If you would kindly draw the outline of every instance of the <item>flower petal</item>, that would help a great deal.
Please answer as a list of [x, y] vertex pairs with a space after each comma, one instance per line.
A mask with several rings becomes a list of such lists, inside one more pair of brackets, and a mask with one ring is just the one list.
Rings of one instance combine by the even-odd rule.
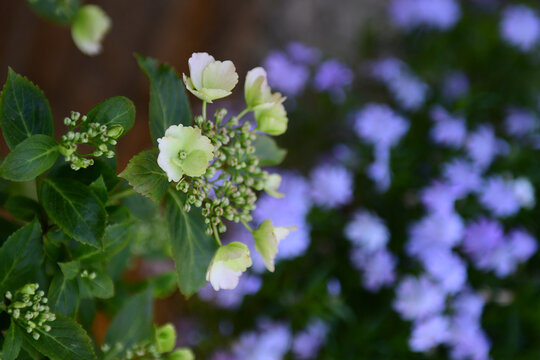
[[207, 66], [215, 61], [214, 57], [205, 52], [201, 52], [199, 53], [193, 53], [188, 62], [189, 64], [190, 74], [191, 80], [193, 85], [196, 90], [200, 90], [202, 87], [203, 71]]
[[234, 64], [230, 61], [215, 61], [207, 66], [203, 71], [202, 78], [202, 87], [206, 89], [220, 89], [229, 92], [234, 88], [238, 81], [238, 75], [235, 68]]

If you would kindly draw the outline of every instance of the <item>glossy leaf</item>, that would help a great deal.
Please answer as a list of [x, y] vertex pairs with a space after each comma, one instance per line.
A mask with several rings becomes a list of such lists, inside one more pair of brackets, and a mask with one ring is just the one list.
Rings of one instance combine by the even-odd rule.
[[123, 127], [123, 131], [122, 135], [131, 129], [135, 120], [135, 107], [132, 101], [126, 97], [119, 96], [108, 99], [95, 106], [87, 115], [89, 122], [95, 122], [110, 127], [114, 125], [119, 125]]
[[206, 272], [213, 256], [217, 248], [217, 243], [212, 237], [206, 234], [206, 226], [204, 222], [204, 218], [199, 209], [194, 208], [188, 213], [183, 210], [183, 201], [179, 193], [172, 190], [170, 190], [166, 198], [165, 209], [165, 214], [168, 221], [170, 240], [181, 292], [188, 297], [197, 292], [200, 288], [206, 284]]
[[8, 290], [16, 290], [27, 282], [36, 282], [37, 272], [43, 260], [43, 252], [41, 242], [42, 229], [38, 221], [34, 220], [29, 224], [12, 234], [0, 249], [0, 294], [4, 294]]
[[53, 279], [49, 287], [48, 294], [49, 305], [53, 311], [73, 318], [77, 312], [79, 304], [79, 292], [77, 282], [73, 280], [67, 280], [63, 274], [57, 274]]
[[89, 187], [76, 181], [64, 179], [46, 179], [43, 183], [40, 189], [40, 201], [49, 217], [69, 236], [82, 243], [98, 248], [102, 247], [102, 239], [105, 229], [106, 213], [103, 205], [96, 195], [91, 191]]
[[34, 11], [39, 15], [47, 19], [47, 20], [61, 24], [69, 24], [81, 6], [80, 0], [27, 0], [27, 2], [32, 9]]
[[158, 166], [157, 161], [158, 151], [155, 149], [142, 152], [132, 158], [124, 171], [119, 176], [127, 180], [134, 190], [143, 195], [159, 201], [163, 198], [169, 186], [168, 178], [163, 170]]
[[150, 130], [152, 140], [157, 146], [157, 138], [163, 137], [166, 129], [172, 125], [182, 124], [186, 126], [191, 125], [191, 112], [185, 89], [182, 81], [174, 69], [169, 64], [160, 64], [154, 59], [136, 55], [137, 60], [140, 68], [145, 74], [150, 82], [150, 101], [149, 108]]
[[13, 320], [11, 320], [11, 323], [5, 335], [4, 342], [0, 355], [2, 360], [13, 360], [17, 359], [17, 357], [21, 349], [22, 343], [22, 335], [19, 329]]
[[53, 166], [57, 159], [59, 154], [58, 145], [56, 141], [50, 136], [37, 134], [29, 137], [17, 145], [7, 156], [0, 167], [0, 175], [4, 178], [14, 181], [29, 181], [40, 175]]
[[79, 278], [79, 281], [88, 296], [104, 299], [110, 298], [114, 296], [114, 284], [111, 278], [107, 275], [101, 272], [97, 271], [91, 271], [96, 274], [96, 278], [90, 279], [89, 277]]
[[27, 79], [17, 74], [9, 68], [7, 81], [0, 97], [0, 125], [6, 142], [9, 148], [13, 150], [21, 142], [33, 135], [38, 134], [53, 136], [53, 119], [49, 104], [41, 90]]
[[285, 157], [287, 153], [287, 151], [278, 147], [276, 143], [271, 137], [262, 135], [259, 134], [253, 144], [255, 148], [255, 156], [257, 156], [259, 160], [259, 164], [262, 166], [275, 166], [281, 164]]
[[68, 262], [59, 262], [58, 264], [64, 276], [67, 280], [71, 280], [78, 276], [80, 271], [81, 265], [79, 261], [72, 261]]

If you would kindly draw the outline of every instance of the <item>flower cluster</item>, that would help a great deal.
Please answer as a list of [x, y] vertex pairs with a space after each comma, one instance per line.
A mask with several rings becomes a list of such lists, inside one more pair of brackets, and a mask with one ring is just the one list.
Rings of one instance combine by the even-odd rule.
[[[267, 269], [273, 272], [278, 243], [295, 227], [275, 227], [271, 220], [262, 221], [259, 228], [253, 230], [248, 223], [252, 221], [258, 192], [263, 190], [272, 196], [279, 198], [283, 195], [277, 192], [282, 178], [277, 174], [270, 174], [261, 168], [254, 142], [262, 133], [273, 136], [281, 135], [286, 131], [288, 121], [281, 93], [272, 93], [268, 84], [266, 71], [260, 67], [255, 68], [247, 73], [244, 88], [246, 108], [237, 115], [226, 119], [227, 111], [219, 108], [212, 119], [207, 118], [206, 104], [230, 95], [239, 79], [232, 61], [217, 61], [207, 53], [195, 53], [189, 60], [190, 76], [184, 75], [184, 82], [188, 90], [203, 101], [202, 115], [195, 117], [193, 126], [173, 125], [166, 130], [164, 137], [158, 139], [159, 149], [158, 164], [166, 173], [169, 181], [176, 183], [176, 189], [185, 194], [184, 211], [190, 211], [193, 206], [201, 209], [209, 235], [213, 235], [220, 246], [209, 267], [207, 277], [214, 289], [234, 289], [238, 284], [240, 275], [252, 264], [249, 248], [243, 243], [235, 241], [223, 246], [219, 235], [227, 231], [226, 221], [241, 223], [252, 233], [257, 251], [261, 254]], [[241, 119], [249, 111], [253, 112], [256, 124]]]
[[47, 298], [43, 290], [38, 290], [40, 286], [36, 283], [29, 283], [13, 293], [8, 290], [4, 295], [6, 302], [0, 302], [0, 309], [4, 310], [23, 328], [36, 340], [40, 340], [41, 332], [48, 332], [52, 329], [49, 323], [56, 319], [56, 315], [50, 311]]
[[461, 11], [459, 3], [455, 0], [392, 0], [390, 8], [390, 16], [392, 20], [397, 26], [408, 30], [418, 27], [423, 27], [432, 28], [440, 30], [446, 30], [454, 26], [461, 16]]
[[[87, 116], [76, 112], [71, 112], [71, 116], [64, 119], [64, 123], [69, 129], [67, 133], [61, 137], [60, 151], [64, 156], [66, 162], [70, 162], [72, 170], [78, 170], [82, 168], [86, 168], [94, 164], [93, 158], [104, 156], [110, 158], [115, 157], [115, 152], [110, 148], [115, 146], [117, 142], [116, 140], [121, 136], [124, 130], [121, 125], [115, 125], [109, 126], [94, 122], [89, 122]], [[77, 152], [79, 145], [88, 145], [96, 149], [86, 154], [81, 154]]]
[[502, 38], [508, 43], [521, 51], [526, 52], [533, 49], [540, 39], [540, 19], [533, 9], [525, 5], [511, 5], [506, 7], [503, 13], [503, 17], [500, 24], [500, 30]]

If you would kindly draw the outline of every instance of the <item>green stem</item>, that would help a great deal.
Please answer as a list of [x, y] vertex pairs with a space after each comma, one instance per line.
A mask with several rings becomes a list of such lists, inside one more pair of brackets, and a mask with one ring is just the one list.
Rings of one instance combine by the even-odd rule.
[[203, 101], [202, 106], [202, 115], [204, 120], [206, 121], [206, 112], [207, 102], [205, 101]]
[[129, 187], [130, 188], [127, 188], [110, 196], [108, 202], [107, 200], [107, 205], [111, 205], [115, 203], [117, 201], [123, 198], [136, 194], [136, 192], [133, 188]]
[[222, 244], [220, 240], [218, 232], [215, 224], [212, 224], [212, 228], [214, 237], [217, 243], [221, 248]]
[[246, 114], [250, 111], [249, 108], [246, 108], [242, 111], [236, 116], [237, 120], [239, 120]]
[[248, 231], [253, 232], [253, 229], [243, 220], [241, 220], [241, 221], [244, 226]]

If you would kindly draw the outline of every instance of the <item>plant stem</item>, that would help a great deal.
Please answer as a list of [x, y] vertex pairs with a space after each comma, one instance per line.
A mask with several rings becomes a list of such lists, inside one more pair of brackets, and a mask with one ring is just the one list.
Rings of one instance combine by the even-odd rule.
[[207, 102], [205, 101], [203, 101], [202, 106], [202, 115], [204, 120], [206, 121], [206, 110]]
[[222, 246], [216, 226], [213, 224], [212, 223], [212, 228], [214, 237], [217, 243], [220, 247]]
[[244, 226], [248, 231], [253, 232], [252, 228], [243, 220], [241, 220], [241, 221]]
[[242, 118], [245, 114], [249, 112], [249, 110], [250, 109], [246, 108], [242, 111], [236, 116], [237, 120], [241, 120], [239, 119]]

